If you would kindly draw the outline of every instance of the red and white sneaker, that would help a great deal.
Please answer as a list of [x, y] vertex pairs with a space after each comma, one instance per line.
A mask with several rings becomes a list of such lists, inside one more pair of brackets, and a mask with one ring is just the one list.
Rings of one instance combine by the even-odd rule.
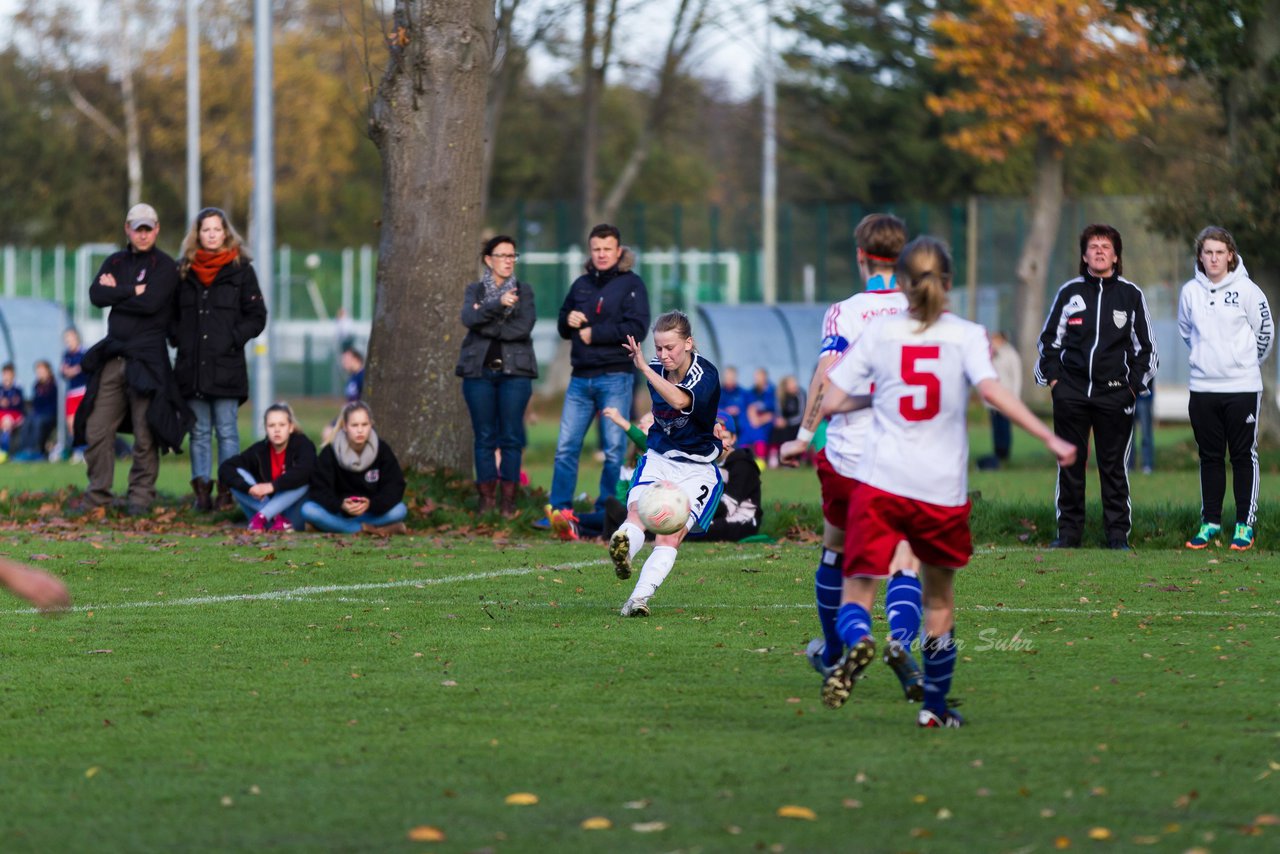
[[253, 516], [248, 525], [248, 530], [256, 532], [263, 532], [267, 530], [267, 519], [260, 513], [258, 513]]
[[273, 521], [269, 530], [273, 532], [277, 532], [284, 533], [291, 532], [295, 529], [290, 522], [282, 515], [278, 515]]
[[917, 718], [917, 725], [921, 728], [958, 728], [964, 725], [964, 719], [957, 713], [949, 708], [940, 714], [927, 709], [920, 709]]

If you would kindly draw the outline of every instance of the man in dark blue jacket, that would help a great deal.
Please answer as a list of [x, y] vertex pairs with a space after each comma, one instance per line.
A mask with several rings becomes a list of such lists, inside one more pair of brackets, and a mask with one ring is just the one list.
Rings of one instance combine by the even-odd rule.
[[[629, 335], [642, 342], [647, 336], [650, 316], [647, 291], [643, 281], [632, 269], [634, 257], [621, 243], [618, 228], [602, 223], [591, 230], [588, 243], [591, 256], [584, 273], [573, 283], [557, 316], [560, 337], [571, 341], [572, 376], [564, 401], [549, 501], [554, 509], [571, 509], [576, 488], [579, 459], [584, 439], [597, 413], [609, 406], [624, 414], [631, 413], [634, 373], [629, 353], [622, 345]], [[596, 501], [598, 507], [614, 493], [626, 446], [626, 434], [607, 418], [602, 425], [605, 459]]]

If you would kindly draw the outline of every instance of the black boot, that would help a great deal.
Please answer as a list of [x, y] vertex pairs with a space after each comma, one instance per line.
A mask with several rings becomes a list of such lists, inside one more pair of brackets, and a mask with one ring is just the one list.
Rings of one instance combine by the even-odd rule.
[[507, 518], [511, 518], [515, 516], [517, 512], [517, 502], [519, 491], [519, 483], [510, 481], [500, 481], [500, 496], [499, 509], [502, 515]]
[[490, 481], [486, 482], [479, 482], [476, 484], [479, 497], [478, 506], [478, 512], [481, 514], [489, 513], [495, 509], [495, 499], [497, 487], [497, 481]]

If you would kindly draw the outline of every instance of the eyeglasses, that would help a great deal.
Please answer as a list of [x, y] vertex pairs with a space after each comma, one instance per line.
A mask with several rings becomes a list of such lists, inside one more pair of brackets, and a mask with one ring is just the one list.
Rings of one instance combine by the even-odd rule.
[[515, 260], [520, 257], [519, 253], [503, 253], [501, 254], [494, 254], [488, 257], [500, 260]]

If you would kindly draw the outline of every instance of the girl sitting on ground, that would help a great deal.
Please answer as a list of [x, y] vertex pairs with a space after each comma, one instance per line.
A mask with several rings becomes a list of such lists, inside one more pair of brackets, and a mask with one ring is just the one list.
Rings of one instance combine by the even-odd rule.
[[343, 408], [332, 442], [320, 452], [311, 482], [311, 493], [301, 509], [304, 520], [320, 531], [335, 533], [368, 533], [384, 536], [407, 532], [403, 521], [408, 510], [403, 501], [405, 482], [401, 468], [389, 444], [382, 440], [374, 430], [369, 406], [361, 401], [352, 401]]
[[266, 438], [223, 462], [218, 469], [218, 481], [228, 486], [234, 499], [249, 519], [248, 530], [287, 532], [302, 527], [301, 506], [308, 493], [310, 480], [315, 469], [317, 456], [314, 443], [300, 430], [291, 407], [286, 403], [275, 403], [267, 409], [264, 418]]

